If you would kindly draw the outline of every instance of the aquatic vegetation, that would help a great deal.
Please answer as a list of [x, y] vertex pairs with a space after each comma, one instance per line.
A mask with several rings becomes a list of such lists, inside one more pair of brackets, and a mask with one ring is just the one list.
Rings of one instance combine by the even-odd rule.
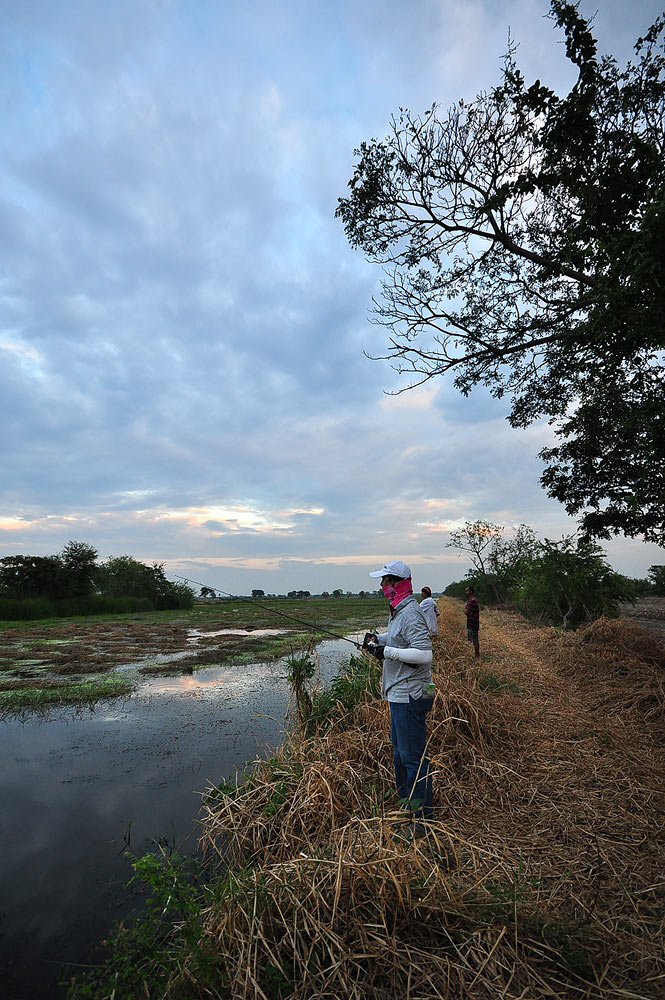
[[29, 708], [74, 703], [90, 705], [102, 699], [129, 696], [136, 685], [128, 676], [109, 676], [81, 679], [68, 683], [35, 684], [31, 686], [15, 687], [8, 690], [0, 690], [0, 712], [17, 712]]

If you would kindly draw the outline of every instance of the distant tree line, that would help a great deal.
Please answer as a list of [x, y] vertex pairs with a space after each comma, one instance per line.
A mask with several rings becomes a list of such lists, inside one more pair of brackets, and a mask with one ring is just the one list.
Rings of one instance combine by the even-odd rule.
[[[292, 599], [313, 598], [328, 598], [332, 597], [339, 598], [344, 596], [365, 598], [366, 597], [381, 596], [382, 592], [380, 590], [372, 591], [361, 590], [355, 594], [350, 591], [345, 592], [341, 589], [336, 589], [331, 592], [323, 591], [319, 594], [313, 594], [308, 590], [292, 590], [285, 594], [267, 594], [261, 589], [252, 589], [251, 594], [252, 598], [260, 598], [265, 597], [283, 599], [287, 598]], [[199, 596], [203, 598], [215, 596], [215, 592], [207, 587], [202, 587]]]
[[119, 613], [186, 608], [193, 606], [193, 591], [185, 585], [167, 580], [162, 563], [145, 564], [128, 555], [110, 558], [98, 563], [98, 550], [85, 542], [69, 541], [59, 554], [47, 556], [14, 555], [0, 558], [0, 619], [21, 620], [68, 615], [85, 615], [101, 613]]
[[504, 527], [478, 519], [451, 533], [450, 546], [467, 553], [473, 565], [462, 580], [451, 583], [444, 592], [448, 596], [463, 597], [466, 588], [471, 582], [480, 601], [486, 604], [510, 603], [536, 622], [573, 628], [601, 616], [617, 617], [622, 603], [631, 602], [647, 594], [665, 594], [665, 566], [650, 566], [648, 579], [629, 578], [612, 570], [601, 547], [591, 540], [573, 536], [564, 536], [560, 541], [539, 540], [532, 528], [524, 524], [518, 527], [511, 538], [504, 538]]

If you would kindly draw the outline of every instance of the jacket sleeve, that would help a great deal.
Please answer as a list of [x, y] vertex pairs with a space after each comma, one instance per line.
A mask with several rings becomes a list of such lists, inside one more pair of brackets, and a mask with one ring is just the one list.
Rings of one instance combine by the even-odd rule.
[[418, 665], [423, 664], [431, 664], [433, 655], [432, 650], [412, 648], [408, 648], [404, 649], [390, 646], [385, 646], [384, 654], [386, 658], [399, 660], [405, 663]]

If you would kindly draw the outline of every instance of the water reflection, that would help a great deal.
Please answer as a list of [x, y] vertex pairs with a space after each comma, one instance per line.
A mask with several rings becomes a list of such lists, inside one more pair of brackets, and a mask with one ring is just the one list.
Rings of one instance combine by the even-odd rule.
[[200, 638], [210, 638], [224, 635], [251, 636], [268, 636], [286, 634], [294, 630], [288, 629], [271, 629], [267, 628], [261, 629], [224, 629], [213, 631], [203, 631], [195, 629], [188, 629], [188, 641], [196, 641]]

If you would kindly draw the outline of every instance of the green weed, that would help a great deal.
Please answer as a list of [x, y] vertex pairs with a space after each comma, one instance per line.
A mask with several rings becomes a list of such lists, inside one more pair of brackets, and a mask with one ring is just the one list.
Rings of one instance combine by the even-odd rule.
[[73, 978], [68, 985], [67, 1000], [106, 1000], [111, 996], [131, 1000], [165, 995], [168, 987], [170, 996], [186, 996], [186, 984], [199, 978], [211, 986], [223, 990], [223, 974], [217, 969], [214, 946], [204, 933], [202, 915], [207, 905], [230, 897], [239, 883], [237, 876], [209, 884], [204, 881], [205, 872], [197, 861], [163, 854], [149, 854], [133, 860], [134, 875], [128, 885], [141, 883], [149, 892], [142, 916], [130, 924], [121, 923], [114, 928], [106, 943], [111, 953], [105, 965]]
[[83, 680], [74, 683], [18, 688], [0, 691], [0, 711], [7, 712], [20, 711], [24, 709], [70, 703], [93, 704], [99, 700], [116, 697], [127, 696], [133, 691], [134, 682], [126, 676], [108, 676]]
[[491, 693], [495, 693], [499, 694], [507, 691], [514, 694], [520, 694], [520, 689], [517, 685], [510, 681], [505, 680], [490, 672], [485, 673], [477, 673], [476, 676], [480, 688]]
[[313, 733], [319, 728], [327, 728], [334, 723], [343, 726], [344, 720], [348, 719], [352, 710], [367, 693], [379, 697], [381, 670], [379, 661], [369, 657], [351, 656], [347, 664], [342, 666], [338, 674], [325, 690], [313, 696], [311, 712], [307, 721], [307, 731]]

